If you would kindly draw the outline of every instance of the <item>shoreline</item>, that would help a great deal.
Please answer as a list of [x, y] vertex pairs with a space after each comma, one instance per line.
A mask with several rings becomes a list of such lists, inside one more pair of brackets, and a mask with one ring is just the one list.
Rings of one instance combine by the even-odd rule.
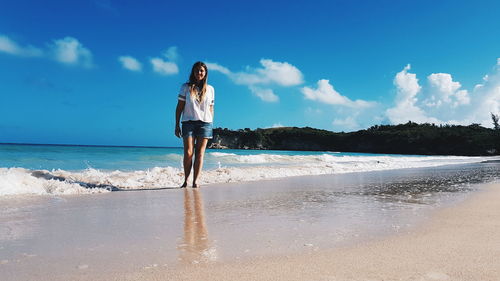
[[335, 249], [298, 254], [254, 258], [241, 261], [193, 265], [173, 269], [155, 268], [122, 276], [113, 276], [118, 280], [167, 280], [377, 280], [496, 280], [500, 274], [500, 263], [497, 258], [500, 254], [500, 195], [500, 183], [487, 183], [464, 201], [457, 204], [439, 209], [427, 220], [404, 233], [395, 234], [363, 242], [353, 246], [340, 247]]
[[[485, 189], [486, 183], [478, 183], [477, 179], [492, 180], [485, 173], [497, 179], [498, 166], [484, 165], [474, 166], [408, 169], [351, 174], [293, 177], [279, 180], [222, 184], [200, 189], [168, 190], [155, 190], [136, 192], [113, 192], [97, 196], [61, 196], [33, 198], [33, 202], [15, 202], [0, 210], [0, 221], [5, 228], [0, 230], [0, 274], [9, 280], [287, 280], [471, 280], [446, 271], [416, 269], [410, 276], [407, 270], [415, 270], [414, 264], [426, 264], [413, 256], [424, 257], [428, 250], [420, 250], [417, 245], [430, 245], [429, 253], [439, 248], [433, 244], [444, 237], [415, 240], [421, 233], [441, 231], [439, 223], [435, 223], [437, 217], [448, 210], [462, 210], [458, 222], [468, 217], [470, 201], [500, 200], [500, 187], [498, 182]], [[454, 231], [447, 228], [445, 237], [457, 242]], [[491, 211], [499, 213], [493, 222], [500, 221], [500, 207], [493, 206]], [[476, 216], [469, 225], [480, 222]], [[394, 275], [393, 271], [404, 273], [408, 275]], [[455, 268], [467, 268], [463, 263]], [[480, 238], [480, 243], [489, 240]], [[499, 228], [492, 233], [500, 233]]]
[[[50, 171], [41, 169], [13, 168], [0, 168], [0, 175], [7, 179], [15, 188], [0, 187], [0, 201], [4, 196], [56, 195], [77, 195], [99, 193], [105, 193], [109, 191], [120, 191], [166, 189], [177, 189], [182, 182], [182, 171], [178, 168], [167, 166], [143, 170], [101, 170], [93, 168], [88, 168], [84, 170], [63, 170], [59, 169]], [[481, 157], [467, 157], [467, 159], [439, 159], [431, 163], [425, 163], [426, 159], [413, 158], [411, 162], [404, 158], [396, 158], [389, 161], [381, 156], [381, 158], [365, 159], [359, 162], [350, 156], [346, 156], [338, 163], [332, 163], [328, 162], [303, 165], [298, 164], [285, 166], [238, 166], [222, 167], [204, 170], [203, 175], [200, 182], [202, 186], [214, 186], [229, 183], [244, 183], [272, 180], [281, 180], [293, 177], [298, 178], [305, 177], [351, 175], [389, 171], [394, 172], [415, 169], [439, 169], [444, 168], [459, 169], [464, 166], [473, 165], [492, 164], [500, 162], [498, 157], [489, 158]], [[470, 162], [472, 158], [476, 162]]]

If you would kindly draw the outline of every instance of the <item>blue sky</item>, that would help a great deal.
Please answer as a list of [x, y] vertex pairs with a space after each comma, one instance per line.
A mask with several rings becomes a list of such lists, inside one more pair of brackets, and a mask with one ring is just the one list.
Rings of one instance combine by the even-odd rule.
[[409, 121], [460, 124], [478, 123], [491, 127], [490, 112], [500, 114], [500, 23], [498, 19], [499, 1], [348, 1], [115, 1], [111, 0], [65, 1], [18, 1], [3, 1], [0, 5], [0, 142], [175, 146], [182, 145], [174, 136], [174, 112], [179, 86], [187, 80], [191, 66], [198, 59], [209, 64], [209, 83], [216, 88], [215, 126], [233, 129], [281, 126], [307, 126], [336, 131], [352, 131], [378, 124], [395, 124]]

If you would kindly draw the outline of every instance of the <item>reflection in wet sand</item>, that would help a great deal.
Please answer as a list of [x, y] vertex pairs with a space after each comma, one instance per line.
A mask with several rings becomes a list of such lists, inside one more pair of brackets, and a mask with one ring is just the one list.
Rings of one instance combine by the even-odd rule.
[[215, 261], [217, 257], [215, 246], [211, 244], [208, 238], [208, 231], [206, 225], [202, 196], [199, 189], [184, 189], [184, 238], [182, 243], [178, 245], [179, 253], [179, 260], [183, 263], [187, 263], [189, 264]]

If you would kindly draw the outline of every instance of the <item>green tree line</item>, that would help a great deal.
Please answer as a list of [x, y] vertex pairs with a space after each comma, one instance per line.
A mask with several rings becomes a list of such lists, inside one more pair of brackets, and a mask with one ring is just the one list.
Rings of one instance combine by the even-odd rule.
[[219, 147], [239, 149], [299, 150], [328, 151], [401, 154], [440, 155], [466, 155], [470, 156], [487, 155], [500, 155], [500, 128], [492, 129], [483, 127], [478, 124], [473, 124], [468, 126], [454, 125], [418, 124], [411, 121], [405, 124], [395, 125], [376, 125], [364, 130], [352, 132], [335, 132], [307, 127], [300, 128], [296, 127], [286, 127], [251, 130], [247, 128], [238, 130], [231, 130], [219, 128], [214, 129], [214, 138], [210, 147]]

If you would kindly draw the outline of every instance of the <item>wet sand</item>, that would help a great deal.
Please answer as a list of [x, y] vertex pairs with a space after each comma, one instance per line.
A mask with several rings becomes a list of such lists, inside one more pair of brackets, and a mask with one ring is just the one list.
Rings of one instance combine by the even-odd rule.
[[498, 177], [499, 166], [492, 164], [459, 166], [323, 176], [301, 177], [269, 181], [208, 186], [201, 189], [114, 192], [100, 195], [25, 198], [5, 201], [0, 205], [0, 275], [3, 280], [477, 280], [497, 280], [500, 252], [500, 185], [476, 185]]
[[164, 269], [154, 269], [125, 276], [125, 280], [500, 280], [500, 184], [490, 184], [482, 191], [457, 206], [446, 208], [435, 213], [429, 221], [405, 233], [334, 250], [264, 258], [258, 258], [241, 262], [230, 262], [215, 264], [206, 264], [186, 267], [174, 270]]

